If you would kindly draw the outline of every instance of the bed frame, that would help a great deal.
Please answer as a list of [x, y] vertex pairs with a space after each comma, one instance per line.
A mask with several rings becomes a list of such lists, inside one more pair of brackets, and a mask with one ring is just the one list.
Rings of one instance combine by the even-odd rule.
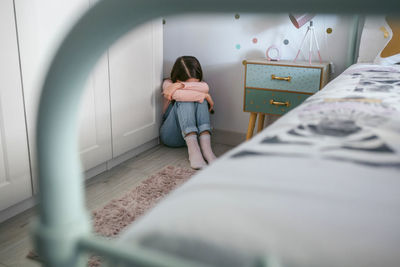
[[[65, 267], [86, 265], [87, 253], [93, 252], [111, 260], [114, 267], [120, 264], [127, 266], [200, 266], [192, 262], [149, 250], [133, 245], [128, 246], [112, 241], [101, 239], [92, 235], [89, 216], [84, 206], [84, 186], [78, 151], [78, 119], [79, 102], [82, 97], [85, 80], [97, 61], [106, 49], [120, 37], [139, 24], [158, 17], [186, 12], [206, 12], [210, 13], [221, 12], [289, 12], [350, 13], [356, 11], [362, 13], [400, 13], [400, 4], [399, 0], [338, 0], [334, 1], [316, 0], [282, 0], [278, 2], [269, 0], [249, 0], [245, 2], [237, 0], [204, 0], [200, 2], [187, 0], [104, 0], [99, 2], [81, 18], [65, 39], [53, 60], [43, 87], [39, 111], [38, 128], [39, 188], [40, 216], [34, 225], [33, 232], [36, 247], [46, 266]], [[348, 63], [353, 63], [356, 42], [358, 18], [355, 18], [355, 26], [352, 32]], [[272, 258], [266, 256], [261, 266], [279, 266]]]

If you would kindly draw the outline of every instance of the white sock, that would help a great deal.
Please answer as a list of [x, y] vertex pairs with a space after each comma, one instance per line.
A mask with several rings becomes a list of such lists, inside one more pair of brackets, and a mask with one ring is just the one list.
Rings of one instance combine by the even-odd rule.
[[206, 162], [204, 160], [198, 143], [197, 136], [198, 135], [190, 135], [185, 137], [185, 139], [188, 149], [189, 158], [190, 164], [193, 169], [200, 169], [205, 166], [206, 166]]
[[208, 164], [211, 164], [216, 158], [215, 154], [213, 153], [211, 145], [211, 141], [210, 134], [202, 134], [204, 135], [200, 135], [199, 140], [200, 138], [200, 144], [203, 155], [206, 160], [207, 160]]

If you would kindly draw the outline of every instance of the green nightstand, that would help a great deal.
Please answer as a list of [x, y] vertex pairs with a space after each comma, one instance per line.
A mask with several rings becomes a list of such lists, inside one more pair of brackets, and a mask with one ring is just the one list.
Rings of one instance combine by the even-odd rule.
[[325, 86], [329, 78], [329, 63], [315, 63], [283, 61], [269, 61], [265, 59], [258, 60], [244, 60], [243, 64], [245, 68], [244, 97], [243, 111], [251, 113], [246, 138], [246, 140], [252, 137], [258, 113], [259, 115], [258, 128], [258, 132], [262, 130], [265, 118], [265, 114], [281, 115], [296, 107], [307, 98]]

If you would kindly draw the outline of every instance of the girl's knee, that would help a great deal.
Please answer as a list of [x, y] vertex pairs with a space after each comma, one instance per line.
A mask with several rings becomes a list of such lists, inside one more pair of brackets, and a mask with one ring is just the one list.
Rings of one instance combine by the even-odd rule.
[[195, 102], [178, 102], [176, 103], [178, 108], [187, 110], [191, 110], [195, 108]]
[[207, 100], [205, 100], [201, 103], [199, 103], [200, 106], [207, 107], [208, 109], [208, 104]]

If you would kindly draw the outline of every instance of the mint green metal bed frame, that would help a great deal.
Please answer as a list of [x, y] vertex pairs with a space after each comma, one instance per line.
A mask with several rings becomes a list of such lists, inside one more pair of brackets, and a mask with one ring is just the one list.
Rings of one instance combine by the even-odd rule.
[[[53, 60], [43, 87], [39, 111], [38, 126], [39, 190], [40, 216], [33, 228], [35, 245], [46, 266], [65, 267], [86, 265], [87, 253], [93, 252], [111, 260], [114, 267], [123, 262], [126, 266], [201, 266], [186, 260], [144, 249], [135, 244], [123, 245], [114, 241], [105, 240], [92, 236], [89, 216], [84, 206], [84, 187], [78, 151], [78, 109], [86, 78], [105, 50], [116, 40], [137, 25], [158, 17], [186, 12], [205, 12], [209, 13], [222, 12], [250, 12], [254, 13], [291, 12], [355, 13], [398, 13], [400, 9], [400, 0], [329, 0], [281, 0], [277, 1], [267, 0], [204, 0], [200, 1], [182, 0], [104, 0], [99, 2], [83, 16], [70, 32], [62, 44]], [[260, 266], [280, 266], [271, 255], [260, 260]], [[349, 63], [353, 63], [356, 35], [354, 32], [349, 53]]]

